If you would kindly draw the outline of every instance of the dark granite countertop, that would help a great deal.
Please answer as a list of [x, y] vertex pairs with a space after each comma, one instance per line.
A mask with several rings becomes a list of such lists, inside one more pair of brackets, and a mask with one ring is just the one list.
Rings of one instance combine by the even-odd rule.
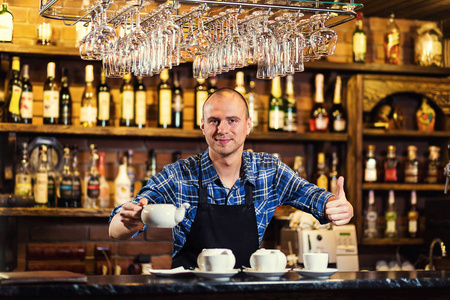
[[192, 274], [163, 277], [157, 277], [153, 275], [88, 276], [87, 284], [81, 283], [74, 284], [60, 283], [28, 284], [0, 285], [0, 298], [29, 299], [33, 297], [41, 297], [47, 299], [107, 299], [122, 298], [139, 299], [140, 297], [150, 299], [193, 299], [210, 299], [211, 295], [216, 299], [241, 299], [261, 298], [257, 295], [264, 295], [264, 299], [275, 299], [274, 295], [290, 297], [296, 295], [302, 295], [301, 299], [312, 299], [324, 293], [335, 295], [341, 295], [342, 299], [354, 299], [360, 297], [371, 299], [372, 294], [382, 291], [402, 298], [423, 293], [429, 297], [425, 299], [450, 299], [450, 271], [397, 271], [375, 272], [371, 271], [353, 272], [338, 272], [327, 279], [316, 279], [304, 278], [292, 271], [275, 280], [259, 279], [240, 272], [224, 282], [199, 278]]

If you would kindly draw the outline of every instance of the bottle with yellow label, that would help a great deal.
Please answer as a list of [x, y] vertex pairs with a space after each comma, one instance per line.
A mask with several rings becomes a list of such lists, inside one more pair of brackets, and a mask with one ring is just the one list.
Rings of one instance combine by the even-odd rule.
[[202, 113], [203, 105], [208, 97], [209, 96], [207, 87], [204, 85], [205, 79], [199, 78], [197, 80], [198, 85], [195, 88], [195, 109], [194, 128], [199, 129], [201, 125]]
[[83, 127], [92, 127], [96, 125], [97, 121], [97, 109], [96, 92], [93, 86], [94, 75], [93, 74], [93, 65], [87, 65], [85, 69], [85, 87], [81, 103], [80, 114], [80, 122]]
[[134, 88], [131, 82], [131, 74], [127, 73], [128, 74], [124, 74], [123, 83], [120, 90], [121, 94], [121, 107], [120, 122], [120, 126], [128, 126], [126, 127], [134, 126]]
[[12, 59], [12, 76], [9, 82], [8, 87], [6, 98], [6, 122], [21, 123], [20, 107], [20, 103], [22, 91], [22, 82], [20, 78], [20, 61], [19, 57], [14, 56]]
[[160, 74], [161, 83], [158, 86], [158, 127], [165, 128], [172, 127], [172, 87], [168, 81], [169, 77], [169, 69], [164, 69]]
[[135, 89], [135, 123], [138, 128], [143, 128], [146, 126], [147, 120], [147, 94], [145, 85], [143, 83], [143, 77], [141, 76], [137, 76], [136, 80], [137, 78]]
[[321, 152], [319, 153], [318, 154], [317, 166], [316, 179], [316, 185], [321, 188], [328, 190], [328, 185], [329, 181], [327, 169], [325, 163], [325, 153]]

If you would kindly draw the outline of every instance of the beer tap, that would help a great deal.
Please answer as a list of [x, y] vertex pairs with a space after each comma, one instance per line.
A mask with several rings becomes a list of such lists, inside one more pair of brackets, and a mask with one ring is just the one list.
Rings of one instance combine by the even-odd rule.
[[[445, 182], [445, 188], [444, 193], [447, 194], [448, 186], [450, 178], [450, 160], [449, 163], [445, 166], [444, 173], [446, 179]], [[448, 144], [448, 155], [450, 159], [450, 144]]]

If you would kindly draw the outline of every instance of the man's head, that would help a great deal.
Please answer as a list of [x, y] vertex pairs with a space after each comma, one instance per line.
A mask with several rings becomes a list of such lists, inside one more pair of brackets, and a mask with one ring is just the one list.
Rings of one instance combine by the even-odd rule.
[[223, 157], [236, 153], [241, 154], [243, 149], [246, 136], [250, 133], [252, 126], [251, 118], [249, 116], [247, 103], [241, 94], [230, 88], [221, 88], [211, 95], [205, 102], [203, 109], [203, 114], [201, 127], [207, 143], [212, 151], [210, 151], [210, 156], [217, 155]]

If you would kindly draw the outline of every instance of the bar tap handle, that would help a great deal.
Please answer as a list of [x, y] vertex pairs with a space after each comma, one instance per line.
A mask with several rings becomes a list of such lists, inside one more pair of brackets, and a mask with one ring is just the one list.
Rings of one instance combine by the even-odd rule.
[[[445, 182], [445, 186], [444, 193], [447, 194], [449, 181], [450, 181], [450, 160], [449, 162], [446, 166], [444, 170], [444, 174], [446, 179]], [[450, 144], [448, 144], [448, 155], [450, 159]]]

